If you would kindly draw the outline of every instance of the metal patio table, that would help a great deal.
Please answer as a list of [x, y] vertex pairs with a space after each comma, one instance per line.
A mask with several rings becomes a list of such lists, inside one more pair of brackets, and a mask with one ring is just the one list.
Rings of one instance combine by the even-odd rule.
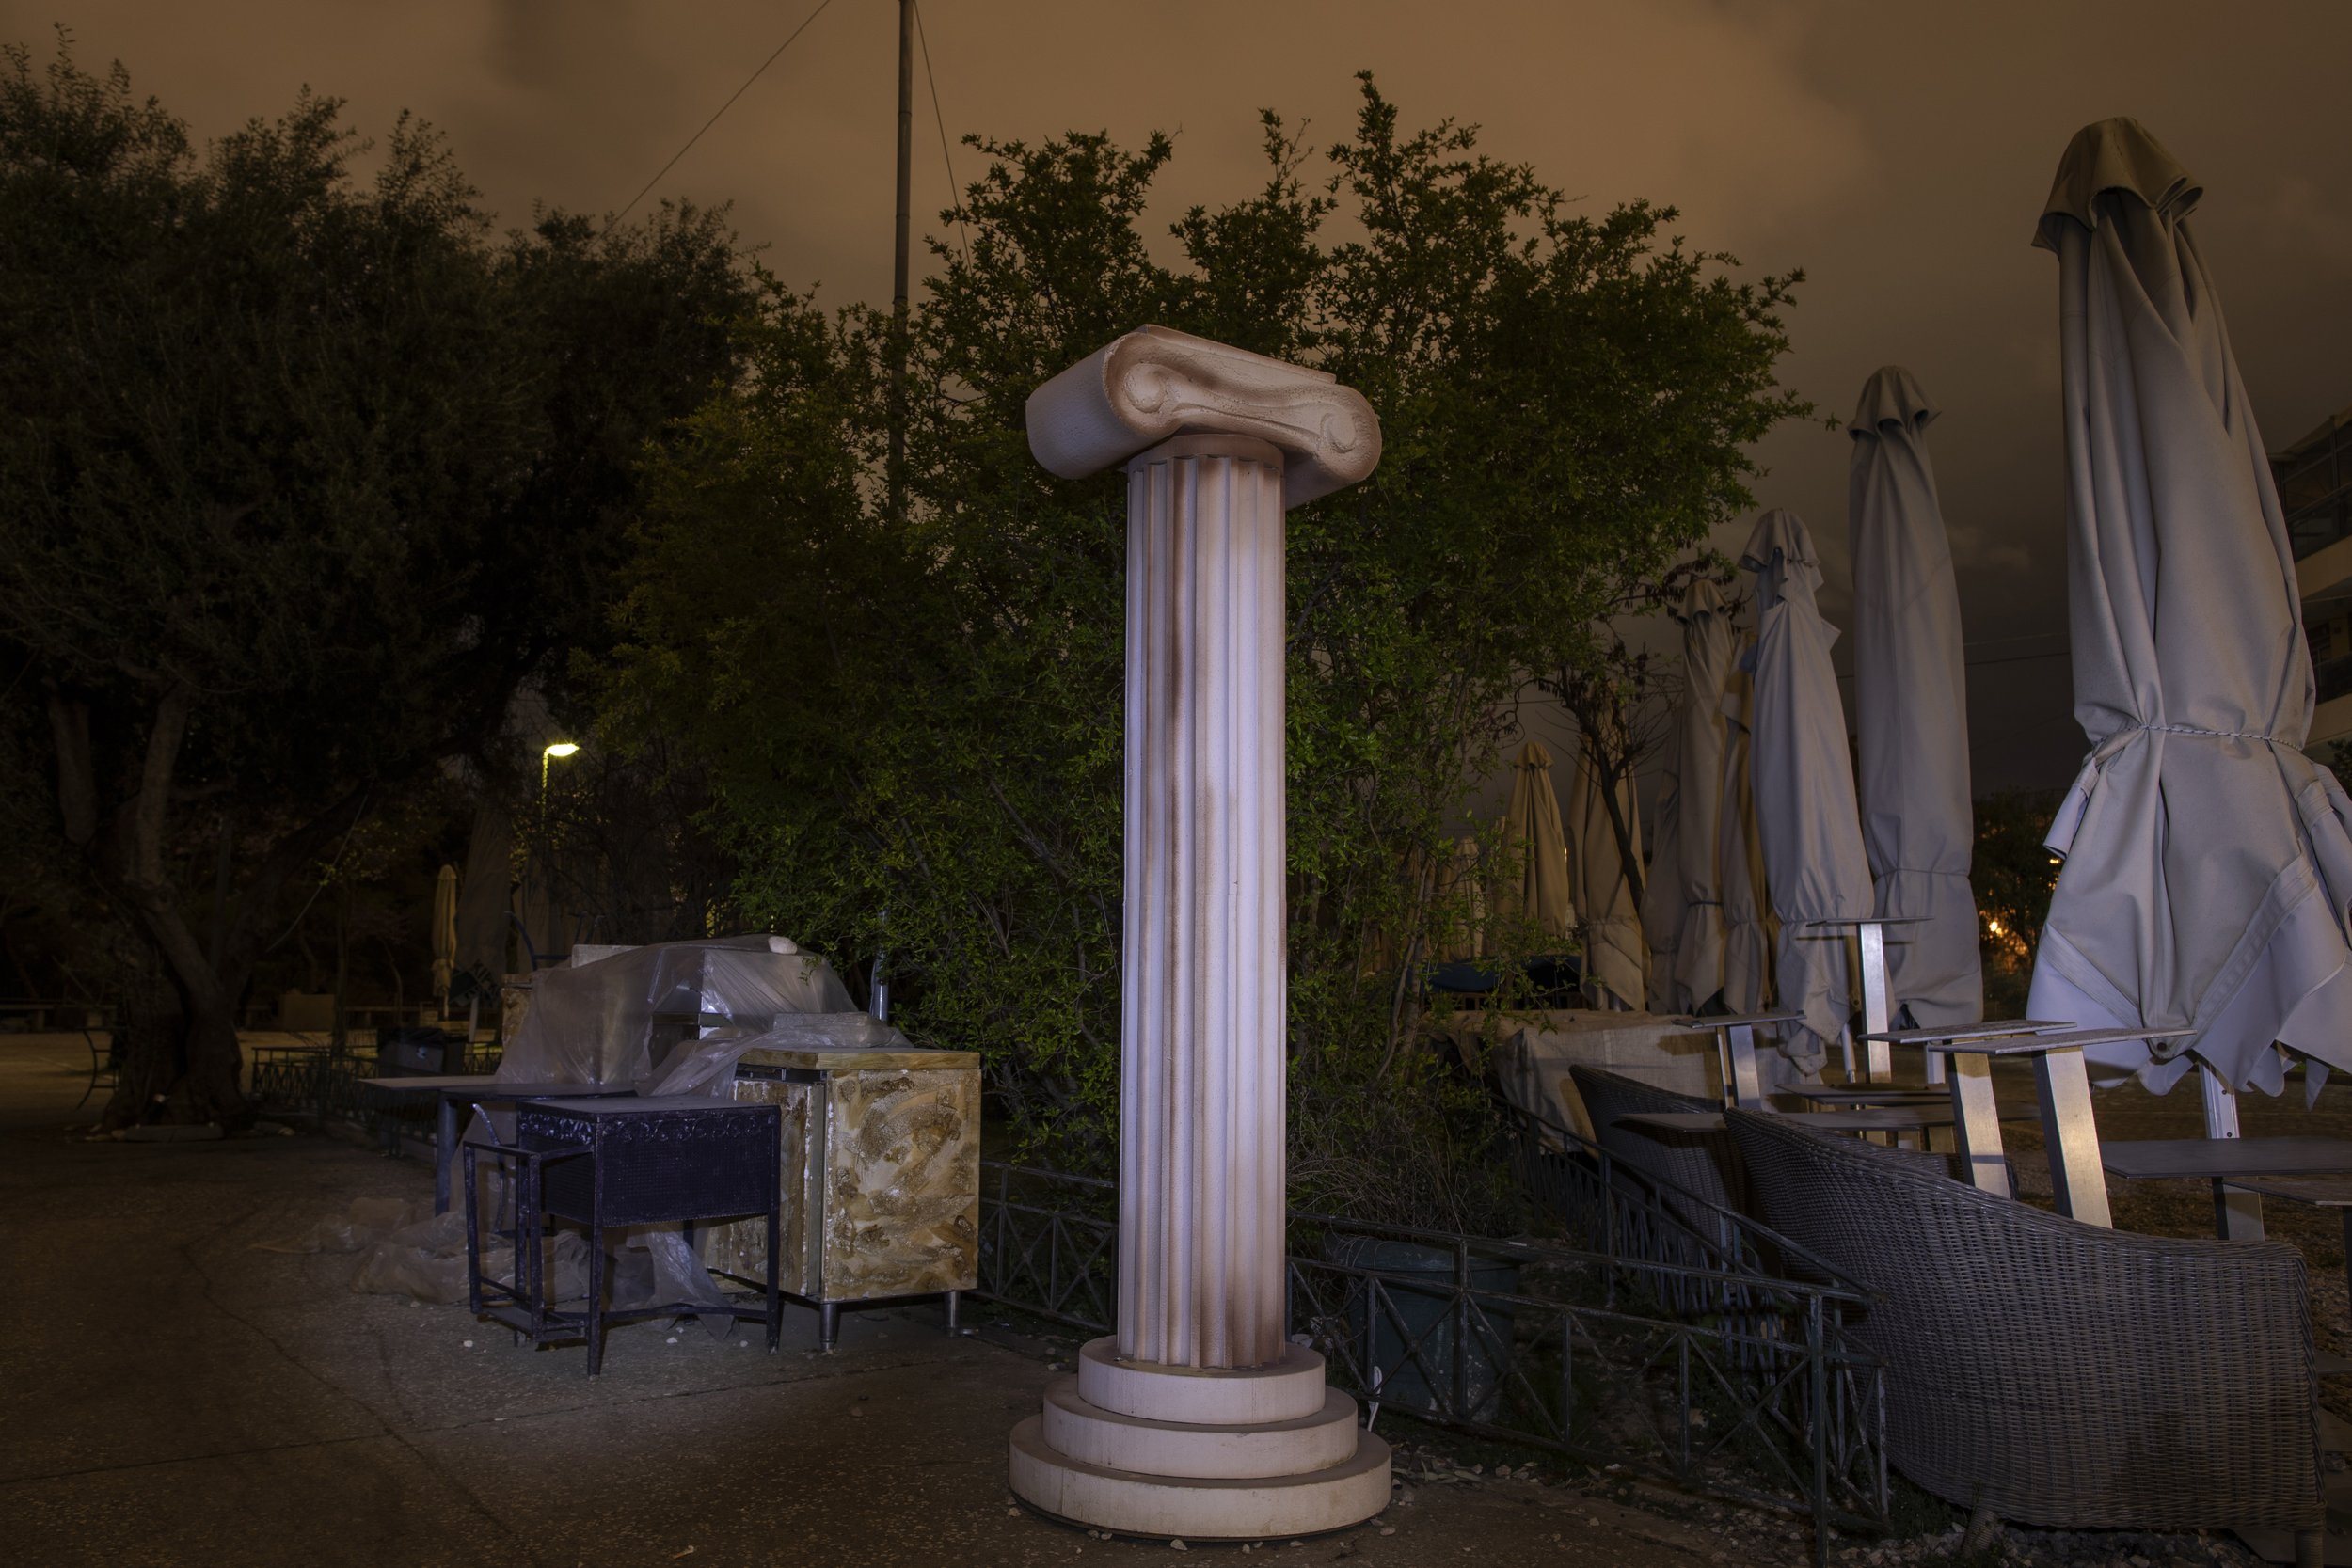
[[[1879, 1106], [1811, 1112], [1767, 1113], [1788, 1124], [1820, 1132], [1867, 1133], [1915, 1132], [1932, 1127], [1953, 1125], [1956, 1114], [1947, 1106]], [[1619, 1125], [1637, 1125], [1679, 1132], [1714, 1132], [1725, 1130], [1726, 1123], [1721, 1112], [1645, 1112], [1617, 1117]]]
[[[2321, 1176], [2282, 1176], [2230, 1180], [2226, 1185], [2234, 1191], [2254, 1195], [2258, 1199], [2268, 1197], [2338, 1211], [2343, 1221], [2347, 1287], [2352, 1290], [2352, 1176], [2325, 1175]], [[2324, 1370], [2322, 1375], [2340, 1375], [2352, 1370], [2352, 1362], [2336, 1356], [2333, 1373]]]
[[1782, 1025], [1803, 1021], [1803, 1011], [1780, 1011], [1744, 1015], [1680, 1017], [1675, 1022], [1684, 1029], [1712, 1031], [1718, 1051], [1724, 1101], [1729, 1105], [1753, 1109], [1766, 1108], [1753, 1033], [1759, 1026]]
[[1930, 1053], [1952, 1058], [1947, 1085], [1955, 1111], [1958, 1148], [1972, 1186], [2003, 1196], [2012, 1196], [1991, 1075], [1994, 1057], [2020, 1057], [2032, 1065], [2057, 1206], [2062, 1215], [2111, 1228], [2112, 1214], [2100, 1164], [2100, 1142], [2090, 1102], [2084, 1048], [2093, 1044], [2169, 1037], [2184, 1031], [2080, 1028], [2051, 1021], [2015, 1020], [1968, 1025], [1884, 1032], [1886, 1043], [1915, 1043]]
[[636, 1091], [628, 1083], [606, 1085], [548, 1082], [501, 1083], [489, 1075], [469, 1074], [377, 1077], [359, 1080], [363, 1085], [391, 1093], [434, 1093], [438, 1099], [435, 1160], [435, 1214], [446, 1213], [451, 1202], [460, 1105], [500, 1101], [529, 1102], [557, 1099], [630, 1096]]
[[[1847, 1037], [1844, 1057], [1848, 1079], [1884, 1084], [1892, 1079], [1891, 1051], [1885, 1043], [1894, 1025], [1891, 990], [1885, 952], [1887, 927], [1927, 923], [1925, 917], [1873, 915], [1809, 920], [1803, 923], [1807, 929], [1851, 929], [1857, 942], [1864, 1020], [1862, 1072], [1858, 1073], [1851, 1035]], [[1940, 1084], [1939, 1063], [1931, 1056], [1928, 1064], [1929, 1082]]]
[[[2132, 1140], [2107, 1144], [2102, 1153], [2106, 1171], [2123, 1180], [2193, 1179], [2210, 1180], [2215, 1200], [2217, 1234], [2231, 1239], [2261, 1239], [2260, 1212], [2231, 1204], [2229, 1189], [2263, 1194], [2265, 1179], [2295, 1180], [2352, 1175], [2352, 1139], [2309, 1136]], [[2323, 1200], [2282, 1190], [2274, 1195], [2315, 1202]], [[2352, 1202], [2352, 1196], [2327, 1201], [2329, 1207]], [[2352, 1229], [2352, 1211], [2347, 1211], [2347, 1227]]]

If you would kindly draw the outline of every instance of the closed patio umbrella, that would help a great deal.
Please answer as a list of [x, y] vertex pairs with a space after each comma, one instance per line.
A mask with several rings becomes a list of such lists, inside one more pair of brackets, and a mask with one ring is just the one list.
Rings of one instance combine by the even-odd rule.
[[1618, 816], [1612, 817], [1611, 791], [1588, 747], [1581, 751], [1570, 793], [1568, 829], [1573, 835], [1571, 885], [1584, 918], [1587, 990], [1628, 1010], [1640, 1010], [1645, 1003], [1647, 957], [1637, 903], [1616, 830], [1621, 820], [1637, 863], [1641, 853], [1640, 830], [1633, 780], [1622, 779], [1613, 787]]
[[1674, 990], [1677, 952], [1686, 912], [1684, 879], [1680, 870], [1680, 707], [1661, 747], [1661, 765], [1655, 824], [1640, 913], [1643, 931], [1648, 942], [1647, 1006], [1652, 1012], [1670, 1012], [1676, 1007]]
[[1724, 709], [1724, 688], [1734, 657], [1733, 631], [1727, 607], [1716, 584], [1702, 578], [1690, 583], [1677, 612], [1683, 634], [1685, 692], [1676, 719], [1675, 750], [1680, 770], [1670, 820], [1679, 852], [1670, 869], [1678, 885], [1677, 905], [1682, 927], [1673, 948], [1674, 970], [1667, 990], [1668, 1006], [1678, 1010], [1696, 1009], [1724, 988], [1724, 924], [1719, 848], [1722, 826], [1727, 726]]
[[1924, 433], [1939, 413], [1907, 370], [1886, 366], [1868, 378], [1849, 432], [1853, 440], [1849, 513], [1863, 839], [1875, 882], [1875, 913], [1914, 922], [1888, 932], [1889, 1006], [1918, 1026], [1979, 1022], [1984, 1010], [1977, 916], [1969, 879], [1974, 834], [1961, 616], [1953, 566]]
[[457, 946], [458, 876], [454, 865], [443, 864], [437, 878], [431, 923], [432, 988], [433, 995], [445, 1001], [452, 987]]
[[1533, 921], [1553, 952], [1566, 949], [1576, 919], [1570, 887], [1565, 836], [1549, 751], [1534, 740], [1523, 745], [1516, 760], [1514, 783], [1504, 822], [1504, 853], [1516, 859], [1513, 879], [1497, 890], [1495, 900], [1498, 912]]
[[1822, 620], [1815, 599], [1821, 575], [1810, 532], [1794, 514], [1775, 508], [1761, 516], [1742, 554], [1741, 567], [1756, 573], [1759, 625], [1754, 657], [1754, 719], [1751, 763], [1756, 824], [1772, 906], [1781, 922], [1775, 955], [1779, 1005], [1804, 1013], [1804, 1022], [1788, 1029], [1779, 1049], [1801, 1072], [1815, 1073], [1848, 1025], [1851, 1010], [1845, 932], [1811, 927], [1813, 921], [1867, 916], [1872, 911], [1872, 889], [1859, 825], [1843, 709], [1829, 651], [1836, 633]]
[[1756, 644], [1753, 636], [1741, 640], [1725, 675], [1722, 709], [1724, 720], [1724, 746], [1717, 817], [1717, 884], [1723, 917], [1722, 992], [1724, 1006], [1734, 1015], [1761, 1012], [1771, 982], [1771, 949], [1777, 932], [1769, 901], [1756, 831], [1751, 766], [1754, 681], [1748, 668], [1754, 661]]
[[[2028, 1004], [2036, 1017], [2193, 1031], [2185, 1045], [2237, 1086], [2280, 1092], [2283, 1074], [2274, 1040], [2338, 1067], [2352, 1066], [2352, 963], [2344, 922], [2352, 895], [2352, 806], [2328, 771], [2302, 754], [2315, 697], [2292, 553], [2261, 437], [2187, 220], [2202, 190], [2137, 121], [2117, 118], [2080, 131], [2065, 153], [2034, 240], [2060, 259], [2063, 397], [2069, 483], [2069, 569], [2075, 713], [2092, 747], [2047, 839], [2064, 861], [2039, 950]], [[2188, 1069], [2185, 1052], [2131, 1047], [2100, 1053], [2101, 1066], [2135, 1070], [2159, 1093]]]

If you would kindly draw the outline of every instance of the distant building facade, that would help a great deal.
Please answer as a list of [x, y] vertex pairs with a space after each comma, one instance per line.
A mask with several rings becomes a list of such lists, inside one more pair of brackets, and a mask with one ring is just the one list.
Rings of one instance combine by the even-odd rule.
[[2336, 414], [2295, 444], [2272, 455], [2271, 462], [2295, 560], [2304, 622], [2317, 682], [2317, 704], [2307, 749], [2315, 752], [2337, 740], [2352, 740], [2352, 408]]

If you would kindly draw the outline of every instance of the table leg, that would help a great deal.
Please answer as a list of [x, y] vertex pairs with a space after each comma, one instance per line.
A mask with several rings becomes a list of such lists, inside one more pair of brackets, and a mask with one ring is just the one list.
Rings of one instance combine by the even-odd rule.
[[[1860, 925], [1857, 931], [1866, 1035], [1883, 1034], [1891, 1028], [1891, 1006], [1883, 926], [1873, 922]], [[1882, 1039], [1867, 1039], [1865, 1071], [1870, 1083], [1892, 1082], [1891, 1044]]]
[[[2265, 1233], [2260, 1194], [2230, 1187], [2217, 1180], [2214, 1184], [2217, 1234], [2229, 1240], [2261, 1240]], [[2236, 1094], [2214, 1069], [2201, 1062], [2198, 1070], [2209, 1139], [2234, 1139], [2240, 1136]]]
[[1741, 1109], [1761, 1109], [1765, 1104], [1755, 1045], [1753, 1025], [1740, 1025], [1720, 1029], [1716, 1032], [1725, 1053], [1725, 1086], [1733, 1104]]
[[1954, 1055], [1947, 1079], [1955, 1115], [1954, 1140], [1972, 1186], [2003, 1197], [2012, 1196], [1991, 1075], [1991, 1059], [1981, 1053]]
[[2260, 1195], [2233, 1187], [2224, 1180], [2217, 1179], [2212, 1182], [2217, 1235], [2222, 1239], [2237, 1241], [2257, 1241], [2265, 1239], [2265, 1231]]
[[438, 1108], [436, 1154], [435, 1212], [437, 1216], [449, 1211], [452, 1196], [452, 1167], [456, 1140], [456, 1106], [453, 1099], [447, 1094], [437, 1094]]
[[2086, 1067], [2080, 1048], [2042, 1052], [2034, 1060], [2042, 1123], [2058, 1212], [2087, 1223], [2112, 1228], [2111, 1212], [2100, 1158], [2098, 1132], [2092, 1112]]

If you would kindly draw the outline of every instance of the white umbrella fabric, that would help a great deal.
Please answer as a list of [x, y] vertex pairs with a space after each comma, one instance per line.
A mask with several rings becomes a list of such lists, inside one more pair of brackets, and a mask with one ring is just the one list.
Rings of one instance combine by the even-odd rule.
[[1572, 887], [1584, 918], [1585, 977], [1588, 991], [1630, 1010], [1640, 1010], [1645, 1003], [1647, 958], [1637, 903], [1616, 829], [1621, 820], [1637, 865], [1641, 855], [1640, 828], [1633, 780], [1626, 777], [1614, 785], [1617, 816], [1612, 816], [1610, 794], [1588, 746], [1581, 751], [1570, 791], [1568, 828], [1572, 835]]
[[1741, 566], [1756, 573], [1759, 623], [1754, 659], [1754, 723], [1751, 763], [1756, 824], [1772, 907], [1780, 920], [1775, 966], [1780, 1006], [1804, 1012], [1804, 1022], [1788, 1029], [1779, 1049], [1802, 1073], [1819, 1072], [1831, 1044], [1840, 1040], [1851, 1016], [1845, 931], [1814, 927], [1809, 922], [1867, 916], [1872, 911], [1872, 887], [1859, 827], [1843, 708], [1829, 652], [1836, 632], [1822, 620], [1815, 599], [1821, 575], [1810, 532], [1794, 514], [1775, 508], [1761, 516], [1742, 554]]
[[1924, 433], [1939, 413], [1909, 372], [1891, 366], [1877, 371], [1865, 385], [1849, 433], [1852, 438], [1849, 520], [1863, 839], [1875, 882], [1875, 913], [1914, 922], [1888, 931], [1889, 1006], [1919, 1027], [1981, 1021], [1983, 997], [1977, 915], [1969, 879], [1974, 836], [1962, 624], [1954, 570]]
[[2035, 1017], [2193, 1031], [2185, 1050], [2107, 1049], [2097, 1059], [2162, 1092], [2201, 1055], [2235, 1087], [2282, 1088], [2279, 1042], [2334, 1067], [2352, 1067], [2351, 804], [2328, 770], [2302, 754], [2315, 698], [2292, 554], [2265, 451], [2215, 295], [2186, 222], [2202, 190], [2137, 121], [2117, 118], [2080, 131], [2064, 154], [2034, 243], [2058, 253], [2069, 491], [2069, 565], [2075, 713], [2092, 747], [2047, 839], [2063, 860], [2027, 1003]]
[[1771, 953], [1777, 927], [1770, 905], [1756, 827], [1751, 763], [1753, 734], [1755, 638], [1744, 638], [1725, 675], [1722, 707], [1724, 722], [1724, 746], [1717, 821], [1717, 885], [1722, 915], [1723, 953], [1721, 987], [1724, 1005], [1733, 1015], [1761, 1012], [1771, 981]]
[[1678, 883], [1676, 902], [1682, 927], [1673, 947], [1674, 969], [1666, 991], [1668, 1007], [1688, 1011], [1702, 1006], [1724, 987], [1725, 933], [1720, 862], [1727, 725], [1724, 706], [1726, 678], [1732, 672], [1735, 641], [1727, 606], [1715, 583], [1702, 578], [1690, 583], [1677, 614], [1683, 632], [1685, 692], [1677, 715], [1674, 743], [1680, 774], [1672, 802], [1661, 802], [1661, 817], [1675, 836], [1680, 853], [1668, 870]]
[[1499, 911], [1532, 921], [1554, 951], [1565, 951], [1571, 939], [1576, 919], [1559, 801], [1551, 775], [1552, 759], [1542, 744], [1531, 741], [1524, 744], [1516, 759], [1514, 784], [1504, 823], [1505, 852], [1518, 860], [1516, 883], [1499, 887], [1494, 901]]

